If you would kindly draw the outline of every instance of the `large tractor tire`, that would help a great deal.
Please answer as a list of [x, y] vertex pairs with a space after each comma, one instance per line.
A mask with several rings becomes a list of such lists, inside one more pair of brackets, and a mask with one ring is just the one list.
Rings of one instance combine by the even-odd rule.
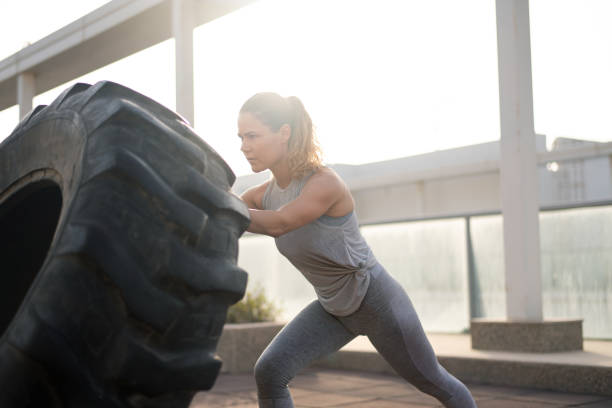
[[229, 306], [244, 296], [247, 274], [236, 266], [238, 240], [250, 222], [245, 205], [229, 191], [236, 177], [221, 157], [195, 134], [182, 118], [151, 100], [121, 85], [103, 81], [94, 85], [77, 84], [63, 92], [51, 105], [37, 107], [0, 146], [0, 273], [0, 406], [4, 408], [20, 407], [187, 407], [196, 391], [211, 389], [221, 366], [215, 352]]

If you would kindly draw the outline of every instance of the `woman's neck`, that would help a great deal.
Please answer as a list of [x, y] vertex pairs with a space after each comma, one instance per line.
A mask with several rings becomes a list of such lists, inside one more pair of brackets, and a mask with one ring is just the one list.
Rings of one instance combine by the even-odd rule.
[[284, 161], [273, 168], [270, 169], [279, 187], [283, 189], [287, 187], [291, 183], [292, 177], [288, 164]]

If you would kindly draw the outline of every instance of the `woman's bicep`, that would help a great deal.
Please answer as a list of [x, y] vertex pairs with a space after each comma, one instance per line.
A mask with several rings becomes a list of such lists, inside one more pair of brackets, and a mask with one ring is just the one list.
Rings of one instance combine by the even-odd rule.
[[306, 184], [299, 196], [294, 200], [279, 209], [279, 215], [281, 216], [289, 231], [296, 229], [317, 219], [328, 211], [338, 200], [342, 192], [339, 185], [335, 180], [328, 177], [320, 177]]
[[249, 190], [245, 192], [240, 196], [240, 197], [245, 204], [246, 204], [248, 208], [257, 208], [256, 205], [253, 195], [253, 191]]
[[244, 201], [248, 208], [262, 209], [262, 201], [264, 193], [268, 183], [266, 183], [250, 188], [241, 195], [241, 199]]

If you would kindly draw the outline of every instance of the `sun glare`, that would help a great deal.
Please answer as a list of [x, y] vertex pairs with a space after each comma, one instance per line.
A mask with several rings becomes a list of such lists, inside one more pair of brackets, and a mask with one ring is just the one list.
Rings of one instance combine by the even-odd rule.
[[[240, 152], [236, 137], [236, 115], [243, 101], [256, 92], [271, 91], [300, 97], [313, 118], [327, 163], [362, 163], [383, 160], [499, 139], [499, 116], [496, 45], [495, 2], [487, 0], [260, 0], [233, 13], [194, 29], [195, 130], [224, 157], [238, 175], [249, 173], [250, 169]], [[535, 121], [535, 133], [598, 140], [610, 140], [612, 124], [607, 118], [612, 105], [612, 77], [607, 74], [612, 68], [612, 25], [607, 23], [612, 15], [612, 3], [605, 0], [532, 0], [530, 4]], [[77, 81], [92, 82], [105, 79], [122, 83], [175, 110], [174, 40], [166, 41], [37, 96], [34, 104], [49, 103], [66, 87]], [[102, 0], [83, 2], [63, 0], [61, 6], [45, 7], [45, 18], [23, 20], [33, 2], [12, 3], [13, 10], [2, 4], [2, 15], [15, 15], [1, 28], [4, 39], [0, 52], [9, 55], [8, 49], [28, 39], [33, 41], [103, 4]], [[16, 126], [16, 110], [15, 106], [0, 113], [0, 141]], [[58, 14], [74, 3], [80, 5], [79, 13], [65, 22]], [[575, 29], [567, 30], [568, 20]]]
[[[235, 166], [238, 173], [250, 171], [233, 142], [226, 141], [226, 136], [214, 133], [235, 121], [240, 104], [253, 93], [267, 90], [300, 97], [313, 118], [327, 163], [359, 163], [377, 161], [498, 138], [497, 78], [495, 52], [495, 23], [494, 6], [486, 3], [445, 1], [440, 14], [439, 3], [383, 1], [327, 1], [269, 0], [259, 2], [211, 24], [199, 27], [195, 32], [196, 66], [196, 127]], [[461, 11], [472, 23], [458, 22], [454, 16]], [[210, 62], [213, 55], [220, 56], [216, 64]]]

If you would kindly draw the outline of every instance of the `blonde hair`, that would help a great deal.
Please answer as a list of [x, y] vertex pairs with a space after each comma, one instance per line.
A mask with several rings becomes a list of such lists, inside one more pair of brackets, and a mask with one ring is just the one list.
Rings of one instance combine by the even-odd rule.
[[322, 153], [314, 131], [312, 121], [302, 102], [295, 96], [283, 97], [276, 93], [270, 92], [262, 92], [254, 95], [246, 101], [240, 109], [240, 113], [251, 113], [276, 133], [284, 124], [290, 125], [291, 133], [288, 144], [288, 161], [290, 173], [293, 178], [300, 178], [312, 171], [319, 169], [322, 165]]

